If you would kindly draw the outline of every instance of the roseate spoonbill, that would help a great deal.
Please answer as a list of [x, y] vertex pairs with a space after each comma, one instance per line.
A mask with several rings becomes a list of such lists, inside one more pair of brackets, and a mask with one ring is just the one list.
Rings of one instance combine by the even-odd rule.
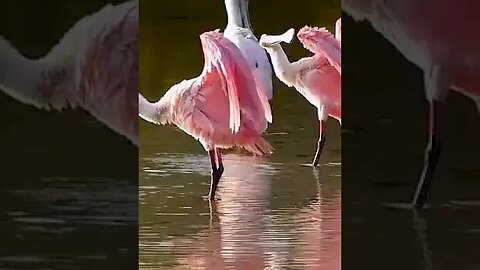
[[224, 37], [228, 39], [238, 47], [247, 61], [248, 64], [253, 71], [253, 73], [265, 92], [268, 99], [272, 99], [273, 95], [272, 76], [272, 69], [266, 51], [258, 44], [258, 40], [253, 33], [253, 30], [249, 19], [248, 4], [249, 0], [226, 0], [224, 1], [227, 13], [228, 21], [227, 25], [224, 31]]
[[[282, 48], [280, 42], [285, 42], [289, 43], [293, 38], [294, 30], [290, 29], [281, 35], [262, 35], [259, 42], [261, 46], [265, 48], [271, 57], [274, 71], [276, 76], [284, 83], [289, 86], [293, 86], [312, 104], [317, 107], [318, 112], [319, 126], [319, 138], [316, 152], [311, 166], [317, 166], [326, 140], [325, 135], [326, 120], [328, 116], [332, 117], [341, 123], [341, 60], [340, 41], [324, 28], [310, 27], [306, 26], [298, 32], [297, 36], [306, 48], [315, 54], [314, 56], [303, 58], [291, 64]], [[340, 19], [337, 22], [338, 30], [340, 25]], [[336, 34], [340, 39], [340, 33]]]
[[414, 209], [422, 209], [425, 202], [428, 190], [433, 178], [433, 174], [441, 153], [444, 130], [445, 105], [447, 96], [450, 90], [457, 91], [471, 98], [476, 104], [480, 113], [480, 30], [472, 26], [480, 24], [480, 17], [477, 12], [480, 8], [480, 2], [467, 0], [452, 1], [440, 0], [426, 0], [422, 1], [408, 0], [399, 2], [395, 1], [363, 0], [342, 0], [342, 8], [356, 20], [361, 21], [366, 20], [404, 55], [410, 61], [423, 70], [424, 88], [429, 107], [429, 117], [428, 142], [425, 152], [424, 165], [413, 200]]
[[35, 60], [24, 57], [4, 38], [0, 36], [0, 90], [23, 103], [47, 110], [52, 109], [61, 110], [68, 107], [74, 108], [78, 106], [84, 109], [113, 130], [125, 136], [134, 144], [138, 144], [138, 101], [136, 96], [138, 92], [138, 51], [137, 47], [138, 35], [138, 1], [130, 1], [115, 6], [107, 5], [97, 12], [83, 18], [76, 23], [50, 51], [46, 56]]
[[212, 167], [209, 199], [214, 199], [218, 183], [223, 173], [224, 169], [219, 149], [239, 146], [254, 154], [261, 155], [271, 154], [273, 150], [272, 146], [262, 138], [262, 133], [266, 130], [268, 123], [272, 121], [271, 111], [268, 99], [253, 75], [243, 55], [237, 47], [216, 30], [204, 33], [200, 35], [205, 61], [203, 71], [198, 77], [183, 81], [171, 87], [160, 100], [155, 103], [148, 102], [143, 96], [139, 94], [139, 111], [140, 117], [147, 121], [157, 124], [174, 124], [200, 142], [208, 153]]

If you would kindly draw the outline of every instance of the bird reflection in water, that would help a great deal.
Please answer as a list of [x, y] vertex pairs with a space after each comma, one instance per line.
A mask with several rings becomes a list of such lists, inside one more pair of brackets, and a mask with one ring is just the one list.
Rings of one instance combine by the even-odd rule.
[[302, 254], [307, 253], [312, 254], [307, 258], [312, 261], [304, 263], [307, 265], [313, 265], [307, 269], [314, 269], [337, 270], [341, 269], [341, 192], [338, 186], [322, 182], [324, 178], [319, 175], [322, 173], [315, 169], [312, 170], [317, 183], [317, 197], [315, 202], [301, 209], [299, 214], [296, 215], [296, 220], [310, 221], [312, 222], [301, 222], [297, 228], [301, 232], [300, 239], [306, 244], [299, 248], [297, 256], [302, 258]]
[[268, 256], [262, 242], [266, 226], [265, 221], [265, 215], [269, 210], [271, 176], [275, 173], [275, 168], [271, 165], [264, 163], [262, 159], [253, 159], [248, 156], [226, 155], [224, 161], [229, 167], [224, 174], [224, 180], [220, 185], [218, 194], [221, 200], [210, 202], [210, 227], [207, 233], [206, 239], [202, 238], [194, 245], [198, 245], [191, 254], [180, 260], [179, 264], [193, 268], [198, 267], [202, 269], [225, 269], [229, 268], [240, 269], [263, 269], [269, 265], [266, 259]]
[[429, 270], [433, 269], [432, 263], [431, 252], [428, 245], [427, 236], [427, 221], [423, 215], [424, 214], [417, 211], [412, 211], [413, 217], [413, 226], [417, 234], [421, 248], [423, 257], [423, 259], [425, 270]]
[[219, 189], [220, 201], [210, 202], [210, 228], [200, 233], [200, 237], [193, 243], [191, 252], [177, 262], [184, 267], [199, 269], [275, 269], [287, 266], [299, 266], [308, 269], [340, 269], [340, 229], [341, 215], [340, 194], [338, 185], [332, 185], [327, 181], [324, 186], [317, 170], [313, 170], [318, 189], [316, 198], [309, 204], [299, 209], [294, 206], [277, 209], [272, 209], [271, 202], [271, 184], [277, 171], [275, 165], [266, 163], [261, 159], [252, 159], [251, 157], [227, 155], [224, 162], [230, 167], [225, 172], [225, 180]]

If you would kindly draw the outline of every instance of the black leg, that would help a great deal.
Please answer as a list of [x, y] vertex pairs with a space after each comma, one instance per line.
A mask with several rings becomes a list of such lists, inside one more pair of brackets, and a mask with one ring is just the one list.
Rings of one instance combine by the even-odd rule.
[[211, 180], [210, 191], [208, 196], [210, 200], [214, 200], [215, 194], [218, 184], [219, 177], [217, 180], [217, 174], [218, 169], [217, 168], [215, 154], [215, 150], [209, 150], [208, 153], [210, 159], [211, 167]]
[[429, 104], [429, 139], [425, 152], [425, 158], [423, 170], [419, 180], [416, 192], [413, 201], [413, 206], [417, 209], [422, 209], [427, 197], [428, 190], [433, 178], [433, 174], [441, 153], [443, 134], [443, 122], [445, 110], [443, 102], [438, 101], [434, 101]]
[[221, 155], [218, 148], [216, 148], [215, 151], [216, 158], [218, 165], [217, 173], [218, 177], [218, 181], [220, 179], [223, 174], [224, 170], [224, 168], [222, 160]]
[[[223, 163], [218, 149], [214, 149], [216, 150], [209, 150], [208, 153], [209, 156], [212, 169], [211, 174], [211, 184], [210, 188], [209, 197], [210, 200], [214, 200], [219, 181], [222, 175], [223, 175], [224, 169]], [[218, 168], [217, 165], [217, 161], [218, 163]]]
[[319, 124], [319, 138], [316, 152], [314, 158], [312, 162], [312, 166], [318, 166], [321, 154], [325, 144], [326, 139], [324, 133], [325, 135], [326, 122], [325, 120], [321, 120]]

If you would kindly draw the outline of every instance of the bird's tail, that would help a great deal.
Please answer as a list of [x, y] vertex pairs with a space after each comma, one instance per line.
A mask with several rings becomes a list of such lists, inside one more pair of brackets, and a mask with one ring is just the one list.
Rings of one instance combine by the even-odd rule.
[[272, 154], [274, 150], [270, 143], [260, 136], [258, 136], [256, 140], [255, 140], [251, 143], [243, 145], [243, 148], [248, 151], [256, 155], [263, 156], [268, 156]]

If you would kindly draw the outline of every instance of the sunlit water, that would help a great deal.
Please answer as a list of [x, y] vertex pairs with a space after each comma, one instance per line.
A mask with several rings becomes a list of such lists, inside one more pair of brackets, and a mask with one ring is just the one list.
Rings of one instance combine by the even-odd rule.
[[[264, 158], [255, 157], [234, 151], [226, 151], [224, 155], [225, 172], [220, 182], [217, 194], [221, 200], [211, 203], [206, 198], [210, 182], [210, 167], [206, 153], [198, 142], [174, 127], [162, 127], [143, 122], [140, 126], [140, 206], [139, 253], [141, 269], [340, 269], [341, 180], [340, 134], [338, 122], [329, 121], [326, 147], [319, 169], [300, 166], [313, 158], [318, 134], [318, 123], [314, 107], [292, 88], [288, 88], [274, 80], [273, 121], [266, 138], [276, 149], [272, 157]], [[203, 2], [189, 1], [158, 5], [156, 1], [141, 1], [141, 49], [140, 60], [141, 92], [152, 101], [159, 98], [172, 85], [184, 79], [197, 76], [204, 64], [198, 35], [203, 32], [224, 27], [226, 18], [222, 1]], [[295, 3], [280, 0], [276, 8], [278, 16], [271, 18], [271, 4], [250, 0], [251, 17], [256, 33], [280, 33], [291, 27], [298, 28], [306, 24], [326, 25], [331, 28], [339, 14], [339, 1], [325, 1], [320, 5], [315, 1], [302, 0]], [[308, 54], [298, 42], [287, 47], [289, 55], [295, 60]], [[314, 5], [316, 9], [304, 9]]]
[[230, 154], [225, 156], [224, 161], [226, 169], [220, 184], [218, 195], [221, 201], [210, 203], [201, 197], [208, 193], [209, 177], [209, 167], [207, 159], [204, 155], [187, 154], [163, 154], [143, 158], [140, 193], [140, 265], [142, 269], [156, 269], [160, 266], [197, 267], [201, 269], [263, 269], [267, 267], [277, 267], [340, 269], [340, 187], [338, 163], [332, 164], [323, 164], [320, 172], [294, 164], [273, 163], [268, 160]]

